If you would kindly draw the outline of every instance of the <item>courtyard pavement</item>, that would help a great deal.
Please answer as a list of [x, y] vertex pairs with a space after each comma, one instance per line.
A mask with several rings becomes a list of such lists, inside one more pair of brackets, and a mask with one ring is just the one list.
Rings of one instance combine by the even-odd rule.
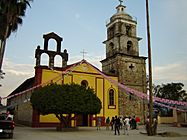
[[[138, 130], [130, 130], [129, 135], [123, 135], [123, 130], [121, 130], [121, 134], [119, 135], [114, 135], [114, 131], [108, 130], [104, 127], [101, 128], [101, 130], [97, 131], [95, 127], [79, 127], [78, 131], [61, 132], [57, 132], [55, 128], [34, 128], [22, 126], [16, 126], [14, 133], [14, 138], [12, 139], [19, 140], [125, 140], [159, 140], [187, 140], [187, 127], [174, 127], [170, 125], [159, 125], [158, 128], [158, 132], [175, 132], [180, 134], [183, 136], [171, 137], [164, 137], [160, 135], [154, 136], [147, 136], [146, 134], [142, 134], [139, 132], [145, 132], [144, 126], [140, 126]], [[0, 139], [4, 139], [6, 138], [2, 138]]]

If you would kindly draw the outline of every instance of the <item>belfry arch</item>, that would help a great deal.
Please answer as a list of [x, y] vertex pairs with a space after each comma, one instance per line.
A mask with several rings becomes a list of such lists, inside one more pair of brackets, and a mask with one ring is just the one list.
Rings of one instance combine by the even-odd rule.
[[[51, 32], [51, 33], [43, 35], [44, 41], [44, 49], [41, 49], [40, 46], [37, 46], [37, 48], [35, 52], [36, 64], [36, 66], [41, 66], [41, 55], [44, 53], [48, 55], [49, 57], [49, 61], [48, 66], [49, 68], [53, 68], [54, 66], [55, 56], [59, 55], [62, 59], [62, 67], [66, 67], [67, 66], [68, 56], [67, 50], [65, 48], [63, 52], [61, 52], [61, 43], [63, 39], [59, 36], [53, 32]], [[56, 51], [49, 50], [48, 48], [49, 48], [48, 44], [50, 39], [54, 39], [56, 42]]]

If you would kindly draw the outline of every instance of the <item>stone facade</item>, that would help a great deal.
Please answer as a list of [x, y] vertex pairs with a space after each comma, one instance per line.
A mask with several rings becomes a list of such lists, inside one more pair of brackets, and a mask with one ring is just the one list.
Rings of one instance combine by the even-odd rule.
[[[106, 47], [106, 59], [101, 61], [102, 65], [102, 70], [104, 73], [117, 75], [119, 79], [119, 82], [130, 88], [146, 93], [146, 57], [139, 56], [139, 42], [142, 38], [137, 37], [136, 28], [137, 22], [129, 15], [125, 11], [126, 7], [120, 4], [116, 7], [117, 13], [110, 18], [110, 22], [106, 25], [107, 29], [107, 39], [103, 42]], [[119, 115], [126, 115], [130, 116], [134, 115], [139, 116], [143, 119], [145, 119], [145, 107], [144, 102], [140, 99], [136, 97], [131, 93], [125, 93], [127, 92], [119, 88]]]

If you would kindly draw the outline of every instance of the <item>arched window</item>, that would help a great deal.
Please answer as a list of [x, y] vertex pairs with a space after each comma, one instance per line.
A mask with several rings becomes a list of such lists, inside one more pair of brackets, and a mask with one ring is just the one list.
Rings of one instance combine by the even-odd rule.
[[84, 86], [86, 88], [88, 86], [88, 82], [86, 80], [82, 80], [84, 81], [81, 81], [81, 86]]
[[57, 49], [57, 41], [56, 40], [51, 38], [51, 39], [48, 40], [48, 50], [51, 51], [56, 51]]
[[114, 44], [111, 42], [109, 45], [111, 50], [115, 49], [114, 48]]
[[41, 58], [41, 64], [40, 65], [44, 66], [48, 66], [49, 64], [49, 58], [48, 54], [44, 53], [42, 53]]
[[62, 57], [60, 55], [56, 55], [54, 59], [54, 67], [62, 67]]
[[115, 97], [114, 99], [115, 95], [114, 91], [115, 90], [111, 89], [109, 91], [109, 104], [110, 106], [114, 106], [114, 101]]
[[110, 54], [111, 57], [114, 53], [114, 43], [111, 42], [109, 45], [110, 49], [109, 47], [110, 51], [109, 52]]
[[126, 26], [126, 33], [129, 37], [131, 34], [131, 27], [130, 26]]
[[131, 54], [132, 50], [132, 47], [133, 45], [131, 41], [128, 41], [127, 44], [127, 53], [130, 54]]

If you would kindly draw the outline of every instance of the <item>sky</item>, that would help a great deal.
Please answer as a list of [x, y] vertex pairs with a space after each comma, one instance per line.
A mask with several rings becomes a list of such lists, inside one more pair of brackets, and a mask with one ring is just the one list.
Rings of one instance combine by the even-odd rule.
[[[62, 50], [67, 49], [69, 56], [68, 65], [83, 59], [82, 50], [86, 51], [84, 59], [96, 66], [101, 70], [101, 65], [100, 60], [105, 59], [105, 47], [102, 42], [106, 39], [106, 24], [112, 15], [116, 13], [116, 7], [120, 2], [117, 0], [34, 0], [31, 4], [31, 8], [27, 8], [26, 15], [23, 19], [23, 24], [19, 28], [16, 33], [11, 34], [7, 41], [3, 65], [3, 71], [6, 73], [4, 78], [0, 82], [3, 85], [0, 88], [0, 96], [5, 97], [18, 87], [22, 83], [27, 79], [34, 76], [35, 56], [35, 49], [39, 44], [43, 49], [43, 35], [52, 32], [54, 32], [63, 38], [62, 46]], [[184, 84], [184, 89], [187, 90], [187, 16], [186, 12], [187, 6], [187, 0], [150, 0], [149, 6], [150, 14], [150, 23], [151, 39], [152, 57], [153, 83], [157, 85], [175, 82], [180, 82]], [[137, 20], [137, 35], [143, 39], [139, 43], [140, 56], [147, 56], [147, 47], [146, 24], [145, 0], [126, 0], [122, 3], [126, 6], [126, 12]], [[51, 50], [55, 50], [54, 40], [50, 40], [49, 44]], [[44, 58], [42, 63], [46, 63]]]

